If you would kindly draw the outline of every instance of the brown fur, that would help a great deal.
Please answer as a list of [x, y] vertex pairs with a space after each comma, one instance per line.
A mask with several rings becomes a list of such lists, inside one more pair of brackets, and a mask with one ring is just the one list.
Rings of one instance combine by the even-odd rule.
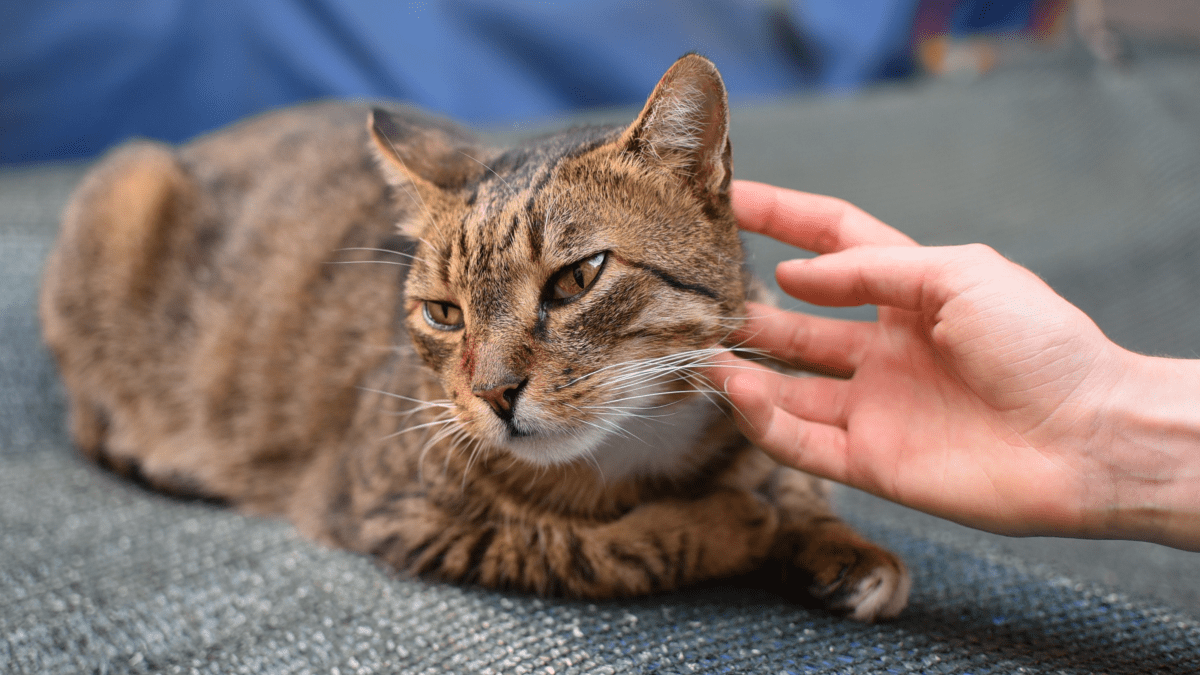
[[[377, 556], [398, 570], [454, 581], [590, 598], [643, 594], [756, 570], [769, 571], [783, 591], [820, 599], [865, 621], [897, 614], [908, 595], [907, 575], [897, 558], [862, 539], [830, 513], [822, 482], [775, 465], [738, 433], [725, 406], [706, 402], [695, 367], [737, 324], [751, 289], [727, 194], [732, 170], [725, 91], [713, 64], [693, 54], [673, 65], [629, 128], [571, 130], [504, 151], [487, 148], [461, 128], [410, 110], [322, 104], [270, 114], [176, 149], [141, 141], [116, 150], [89, 174], [69, 205], [58, 244], [47, 265], [41, 303], [44, 330], [70, 394], [72, 432], [83, 453], [164, 490], [224, 499], [251, 513], [283, 514], [316, 539]], [[586, 290], [567, 300], [554, 299], [556, 279], [572, 293], [575, 265], [603, 253], [603, 265]], [[461, 327], [427, 321], [425, 302], [461, 320]]]

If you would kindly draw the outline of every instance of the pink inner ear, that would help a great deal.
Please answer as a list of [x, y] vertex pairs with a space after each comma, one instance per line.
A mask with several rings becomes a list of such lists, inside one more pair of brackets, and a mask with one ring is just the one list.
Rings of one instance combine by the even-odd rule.
[[664, 165], [701, 190], [712, 192], [719, 191], [725, 186], [729, 172], [727, 145], [728, 114], [725, 89], [719, 74], [711, 62], [697, 55], [688, 55], [676, 62], [663, 77], [651, 95], [638, 119], [629, 129], [626, 136], [630, 148], [648, 161]]
[[466, 129], [452, 129], [430, 126], [421, 118], [411, 118], [412, 112], [391, 112], [374, 107], [368, 117], [367, 124], [371, 148], [392, 185], [428, 183], [428, 189], [456, 189], [473, 174], [483, 170], [474, 158], [487, 156], [489, 150]]
[[727, 135], [726, 125], [727, 115], [724, 89], [718, 82], [708, 81], [702, 86], [704, 90], [704, 115], [705, 123], [701, 146], [703, 154], [700, 169], [702, 173], [701, 178], [706, 181], [716, 178], [716, 174], [721, 170]]

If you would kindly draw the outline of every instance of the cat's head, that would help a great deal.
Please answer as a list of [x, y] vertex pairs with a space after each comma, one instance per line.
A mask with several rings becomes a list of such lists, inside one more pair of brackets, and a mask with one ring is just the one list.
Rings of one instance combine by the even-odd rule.
[[463, 429], [472, 437], [537, 464], [563, 463], [582, 457], [635, 416], [669, 412], [669, 405], [691, 395], [699, 381], [690, 370], [730, 331], [744, 307], [743, 253], [730, 207], [731, 154], [726, 93], [717, 69], [704, 57], [687, 54], [666, 71], [635, 121], [626, 128], [570, 130], [502, 153], [469, 147], [451, 130], [427, 127], [417, 131], [377, 109], [369, 123], [381, 164], [412, 217], [400, 227], [420, 242], [406, 286], [407, 325], [417, 352], [440, 377]]

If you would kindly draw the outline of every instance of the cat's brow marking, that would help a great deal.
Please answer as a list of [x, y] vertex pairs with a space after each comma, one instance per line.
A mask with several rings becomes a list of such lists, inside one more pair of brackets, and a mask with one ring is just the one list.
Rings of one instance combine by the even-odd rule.
[[560, 157], [544, 169], [538, 180], [532, 187], [528, 198], [525, 207], [526, 212], [532, 215], [532, 211], [535, 204], [536, 198], [555, 175], [559, 163], [564, 158]]
[[543, 244], [543, 233], [540, 228], [534, 226], [530, 223], [526, 230], [531, 251], [531, 257], [536, 260], [542, 260]]
[[681, 280], [667, 272], [649, 264], [631, 260], [614, 255], [615, 259], [624, 264], [650, 273], [671, 287], [677, 290], [698, 294], [712, 300], [720, 300], [720, 295], [715, 291], [701, 284], [690, 283]]
[[506, 251], [512, 244], [515, 239], [515, 235], [520, 223], [519, 215], [514, 213], [509, 226], [503, 238], [496, 246], [497, 251], [502, 252]]

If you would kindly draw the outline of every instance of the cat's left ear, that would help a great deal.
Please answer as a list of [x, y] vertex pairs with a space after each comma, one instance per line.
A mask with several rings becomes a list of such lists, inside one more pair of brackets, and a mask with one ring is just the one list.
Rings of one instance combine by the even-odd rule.
[[[469, 158], [480, 153], [475, 140], [469, 133], [450, 123], [432, 118], [412, 109], [400, 108], [394, 111], [372, 108], [367, 118], [367, 129], [371, 139], [369, 145], [387, 182], [420, 202], [425, 217], [429, 218], [434, 205], [441, 201], [446, 193], [459, 189], [481, 171], [480, 164]], [[404, 234], [417, 238], [424, 224], [419, 219], [409, 221], [401, 227]]]
[[731, 145], [728, 136], [729, 117], [726, 91], [721, 76], [712, 62], [697, 54], [688, 54], [676, 61], [660, 80], [634, 123], [623, 133], [621, 140], [627, 151], [650, 163], [666, 168], [687, 181], [699, 195], [727, 195], [732, 175]]

